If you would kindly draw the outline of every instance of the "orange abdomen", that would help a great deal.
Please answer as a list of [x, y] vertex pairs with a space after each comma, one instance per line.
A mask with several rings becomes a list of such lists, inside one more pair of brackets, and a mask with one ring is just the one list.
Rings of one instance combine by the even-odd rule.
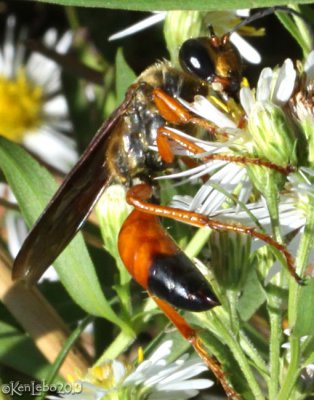
[[192, 262], [180, 249], [172, 239], [165, 231], [161, 225], [158, 217], [134, 210], [127, 218], [122, 227], [119, 235], [118, 246], [120, 255], [123, 262], [129, 272], [136, 281], [151, 294], [166, 301], [172, 305], [179, 308], [194, 311], [202, 311], [207, 310], [219, 304], [217, 299], [211, 289], [208, 282]]

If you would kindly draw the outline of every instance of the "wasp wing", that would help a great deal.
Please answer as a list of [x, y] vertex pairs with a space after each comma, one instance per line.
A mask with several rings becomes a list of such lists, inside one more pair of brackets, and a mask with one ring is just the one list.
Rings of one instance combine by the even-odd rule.
[[122, 129], [123, 115], [131, 100], [134, 90], [130, 89], [124, 101], [114, 112], [108, 120], [104, 122], [76, 165], [68, 175], [35, 224], [24, 242], [14, 262], [12, 275], [14, 280], [22, 278], [30, 282], [36, 281], [66, 247], [87, 217], [104, 189], [111, 182], [111, 177], [105, 157], [108, 140], [111, 135]]

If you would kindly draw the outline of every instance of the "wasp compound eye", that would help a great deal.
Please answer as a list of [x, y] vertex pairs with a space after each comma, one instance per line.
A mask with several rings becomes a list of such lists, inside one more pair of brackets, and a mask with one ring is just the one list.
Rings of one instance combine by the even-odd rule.
[[215, 62], [211, 56], [209, 46], [209, 42], [208, 38], [198, 38], [194, 39], [190, 39], [184, 42], [181, 47], [179, 53], [179, 60], [182, 68], [187, 72], [192, 74], [201, 79], [205, 81], [211, 82], [215, 76]]

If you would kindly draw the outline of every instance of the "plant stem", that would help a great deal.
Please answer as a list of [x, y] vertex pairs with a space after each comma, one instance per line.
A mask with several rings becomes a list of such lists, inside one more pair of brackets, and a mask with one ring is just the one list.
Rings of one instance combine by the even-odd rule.
[[273, 400], [277, 398], [278, 388], [279, 388], [280, 360], [280, 339], [282, 334], [281, 325], [281, 314], [279, 310], [280, 301], [276, 301], [276, 297], [272, 295], [269, 301], [268, 307], [270, 322], [270, 369], [269, 392], [269, 399]]
[[[269, 293], [268, 300], [268, 309], [270, 324], [270, 368], [269, 391], [269, 400], [276, 400], [279, 388], [280, 364], [280, 350], [282, 331], [281, 325], [282, 321], [281, 311], [282, 301], [275, 291], [274, 293]], [[265, 196], [272, 224], [273, 237], [280, 243], [282, 243], [279, 221], [278, 202], [278, 187], [270, 182], [267, 189], [267, 195]], [[278, 287], [282, 287], [282, 272], [276, 276], [276, 284]]]
[[264, 360], [258, 351], [256, 351], [256, 348], [243, 330], [241, 330], [240, 335], [240, 344], [241, 348], [245, 351], [246, 355], [253, 361], [255, 367], [263, 377], [269, 385], [268, 379], [269, 380], [268, 368]]
[[[75, 342], [79, 337], [85, 328], [94, 318], [90, 316], [84, 317], [84, 319], [71, 334], [67, 339], [63, 346], [62, 350], [60, 352], [51, 367], [48, 375], [45, 380], [45, 386], [49, 387], [49, 386], [54, 380], [59, 370], [67, 355], [72, 348]], [[45, 400], [47, 393], [43, 390], [41, 394], [38, 396], [38, 400]]]
[[126, 331], [121, 331], [120, 333], [105, 351], [97, 361], [95, 364], [95, 366], [99, 365], [104, 361], [109, 359], [112, 360], [118, 357], [131, 343], [134, 339], [134, 337], [132, 337], [125, 332]]
[[294, 387], [294, 385], [298, 377], [299, 368], [300, 362], [300, 342], [299, 338], [295, 337], [292, 334], [290, 337], [290, 352], [291, 356], [288, 369], [286, 374], [284, 383], [279, 393], [277, 400], [285, 400], [291, 398], [291, 393]]
[[239, 323], [239, 319], [237, 310], [238, 298], [238, 292], [234, 290], [228, 290], [227, 293], [228, 302], [230, 317], [231, 328], [233, 333], [236, 337], [239, 337], [239, 330], [240, 328]]
[[188, 257], [196, 257], [203, 248], [204, 246], [208, 241], [208, 239], [211, 233], [211, 230], [206, 228], [202, 228], [204, 229], [198, 229], [194, 235], [185, 248], [184, 251]]
[[[291, 358], [285, 379], [279, 395], [278, 399], [282, 400], [289, 398], [294, 386], [295, 381], [297, 380], [300, 367], [301, 353], [299, 337], [295, 337], [292, 331], [289, 340], [290, 342], [290, 358]], [[307, 219], [303, 235], [301, 235], [300, 243], [296, 259], [296, 270], [302, 277], [307, 266], [307, 263], [312, 243], [314, 227], [314, 213], [313, 206], [310, 202], [308, 206]], [[289, 324], [291, 331], [295, 325], [299, 301], [300, 286], [291, 278], [289, 288], [289, 303], [288, 310]]]
[[[307, 219], [303, 234], [301, 237], [297, 255], [295, 263], [296, 263], [296, 272], [302, 277], [306, 268], [309, 255], [312, 243], [313, 238], [314, 226], [314, 207], [310, 204], [307, 211]], [[288, 308], [289, 324], [292, 329], [295, 324], [297, 315], [298, 297], [299, 297], [300, 287], [295, 281], [291, 278], [289, 288], [289, 301]]]
[[263, 394], [255, 378], [255, 376], [243, 351], [241, 347], [237, 338], [232, 334], [225, 321], [221, 320], [219, 316], [216, 312], [213, 312], [214, 322], [226, 343], [230, 349], [236, 360], [243, 374], [246, 379], [248, 386], [253, 394], [255, 400], [264, 400]]

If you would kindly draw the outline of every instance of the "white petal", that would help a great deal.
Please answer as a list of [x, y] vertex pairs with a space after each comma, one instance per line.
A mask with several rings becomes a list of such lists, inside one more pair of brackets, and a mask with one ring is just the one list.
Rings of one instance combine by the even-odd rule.
[[248, 8], [244, 8], [246, 9], [240, 9], [236, 10], [236, 15], [240, 16], [238, 17], [247, 18], [250, 14], [250, 9]]
[[255, 100], [251, 90], [247, 87], [244, 87], [240, 89], [240, 100], [241, 104], [244, 109], [247, 116], [249, 116], [252, 110]]
[[123, 38], [124, 37], [132, 35], [143, 30], [164, 20], [166, 16], [166, 12], [159, 12], [146, 18], [125, 29], [118, 32], [112, 35], [108, 38], [108, 41], [111, 41]]
[[123, 363], [120, 362], [116, 360], [113, 360], [112, 365], [113, 374], [114, 380], [116, 384], [119, 384], [126, 374], [126, 369]]
[[44, 94], [48, 95], [52, 93], [56, 92], [61, 89], [60, 73], [60, 69], [56, 63], [40, 54], [33, 52], [28, 59], [26, 66], [26, 70], [27, 74], [34, 83], [42, 87]]
[[28, 230], [23, 219], [20, 214], [14, 211], [7, 210], [5, 220], [8, 236], [8, 245], [11, 256], [15, 258], [17, 254], [20, 249], [23, 242], [27, 235]]
[[43, 108], [43, 112], [52, 117], [54, 117], [63, 118], [68, 116], [68, 106], [65, 97], [62, 95], [58, 95], [53, 97], [44, 103]]
[[230, 37], [230, 41], [236, 46], [240, 53], [243, 58], [252, 64], [259, 64], [261, 61], [261, 57], [258, 51], [252, 46], [240, 35], [236, 32], [233, 32]]
[[273, 73], [272, 69], [267, 67], [263, 69], [260, 75], [257, 86], [256, 93], [256, 100], [260, 102], [263, 102], [269, 100], [271, 91], [271, 85], [273, 74]]
[[208, 182], [202, 186], [196, 195], [191, 205], [191, 210], [196, 210], [201, 213], [207, 215], [212, 215], [222, 204], [226, 200], [226, 196], [221, 192], [212, 187], [211, 184], [215, 183], [222, 186], [225, 190], [231, 193], [235, 188], [241, 181], [246, 173], [246, 170], [242, 166], [229, 163], [223, 168], [222, 168], [208, 180]]
[[206, 365], [201, 362], [193, 357], [193, 359], [189, 360], [188, 360], [180, 366], [179, 365], [179, 369], [170, 375], [165, 379], [163, 381], [164, 384], [168, 384], [176, 382], [182, 382], [187, 380], [207, 370]]
[[51, 47], [55, 45], [57, 40], [57, 33], [56, 29], [52, 28], [49, 28], [45, 33], [43, 37], [43, 42], [47, 47]]
[[78, 157], [75, 148], [75, 143], [68, 138], [55, 132], [56, 133], [51, 132], [43, 127], [40, 131], [35, 133], [26, 135], [24, 138], [23, 144], [32, 152], [52, 166], [63, 172], [68, 172], [77, 160]]
[[62, 54], [66, 53], [69, 49], [72, 43], [73, 36], [71, 31], [68, 31], [64, 33], [58, 41], [57, 45], [55, 47], [56, 51], [61, 54]]
[[190, 105], [184, 101], [184, 103], [187, 107], [202, 117], [212, 122], [220, 128], [237, 128], [236, 124], [224, 113], [216, 107], [208, 100], [202, 96], [198, 95], [194, 97], [194, 102]]
[[153, 363], [155, 363], [162, 359], [163, 359], [169, 356], [171, 352], [171, 349], [173, 345], [173, 343], [171, 340], [167, 340], [160, 346], [158, 348], [149, 358], [149, 360]]
[[13, 75], [14, 58], [15, 54], [14, 36], [14, 32], [16, 23], [16, 18], [12, 15], [11, 15], [7, 18], [6, 25], [5, 36], [3, 44], [3, 62], [2, 71], [3, 75], [10, 77], [14, 76]]
[[304, 70], [306, 73], [306, 85], [310, 84], [308, 83], [314, 80], [314, 51], [312, 50], [307, 57], [304, 66]]
[[279, 71], [272, 97], [272, 101], [276, 104], [281, 105], [285, 104], [291, 96], [295, 86], [296, 74], [292, 61], [290, 59], [286, 59]]
[[50, 266], [44, 273], [40, 278], [38, 282], [40, 283], [44, 281], [56, 282], [59, 281], [59, 277], [56, 271], [53, 266]]
[[181, 382], [183, 381], [175, 382], [171, 382], [173, 383], [166, 385], [168, 384], [161, 383], [160, 385], [160, 389], [158, 389], [162, 391], [183, 390], [196, 389], [198, 390], [207, 388], [212, 387], [214, 383], [211, 381], [207, 379], [192, 379], [187, 381]]

